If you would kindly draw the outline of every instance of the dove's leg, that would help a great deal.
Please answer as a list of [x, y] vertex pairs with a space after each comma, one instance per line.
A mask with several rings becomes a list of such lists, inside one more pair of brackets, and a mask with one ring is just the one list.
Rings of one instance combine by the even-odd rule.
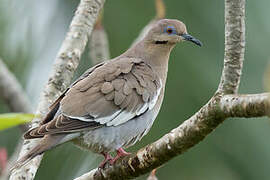
[[99, 168], [103, 169], [105, 165], [107, 162], [112, 160], [113, 159], [109, 153], [102, 152], [101, 154], [104, 156], [104, 160], [100, 163]]
[[131, 154], [132, 153], [126, 152], [123, 148], [119, 148], [119, 150], [118, 148], [116, 152], [117, 152], [116, 158], [115, 156], [114, 158], [110, 160], [110, 163], [111, 165], [115, 163], [115, 161], [119, 159], [121, 157], [126, 156]]

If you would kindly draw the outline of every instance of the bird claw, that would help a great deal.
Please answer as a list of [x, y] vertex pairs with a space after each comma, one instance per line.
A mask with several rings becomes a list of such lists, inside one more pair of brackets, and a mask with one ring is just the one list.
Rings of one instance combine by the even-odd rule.
[[130, 155], [132, 153], [126, 152], [123, 148], [119, 148], [118, 150], [117, 148], [117, 153], [116, 157], [110, 160], [109, 161], [110, 165], [113, 165], [119, 158]]
[[101, 153], [104, 157], [105, 158], [100, 164], [98, 167], [100, 168], [98, 169], [104, 169], [107, 162], [109, 162], [113, 159], [109, 153], [103, 153], [105, 152]]
[[100, 169], [104, 169], [106, 164], [107, 164], [108, 161], [110, 165], [113, 165], [119, 158], [132, 154], [128, 152], [126, 152], [123, 148], [119, 148], [118, 150], [117, 148], [117, 152], [116, 150], [117, 154], [116, 157], [112, 158], [109, 153], [102, 152], [101, 154], [104, 156], [104, 160], [100, 163], [99, 168]]

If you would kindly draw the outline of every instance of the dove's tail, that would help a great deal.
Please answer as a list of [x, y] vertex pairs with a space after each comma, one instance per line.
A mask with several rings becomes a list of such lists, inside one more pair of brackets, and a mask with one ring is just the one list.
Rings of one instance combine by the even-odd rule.
[[10, 172], [16, 169], [18, 169], [26, 164], [31, 160], [37, 156], [54, 147], [71, 139], [67, 138], [63, 138], [69, 136], [65, 134], [59, 134], [57, 135], [48, 135], [44, 136], [36, 146], [25, 155], [17, 161], [14, 165], [10, 170]]

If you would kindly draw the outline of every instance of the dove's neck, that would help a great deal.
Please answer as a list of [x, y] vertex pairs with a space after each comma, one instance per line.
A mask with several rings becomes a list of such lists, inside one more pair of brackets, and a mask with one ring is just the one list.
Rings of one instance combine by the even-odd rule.
[[168, 68], [168, 64], [170, 53], [174, 46], [175, 45], [165, 44], [155, 44], [151, 42], [142, 40], [144, 41], [141, 41], [135, 45], [125, 53], [123, 55], [136, 58], [140, 58], [142, 59], [148, 64], [157, 72], [161, 75], [163, 80], [165, 81], [166, 79]]

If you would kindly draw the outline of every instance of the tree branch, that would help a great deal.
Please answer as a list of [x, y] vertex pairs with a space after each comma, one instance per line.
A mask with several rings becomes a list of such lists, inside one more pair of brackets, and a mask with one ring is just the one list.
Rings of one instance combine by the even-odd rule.
[[[81, 55], [84, 50], [89, 36], [92, 31], [95, 21], [100, 10], [103, 6], [105, 0], [81, 0], [70, 26], [69, 32], [68, 32], [55, 60], [54, 67], [53, 71], [47, 83], [41, 96], [41, 99], [37, 109], [37, 114], [39, 114], [41, 118], [35, 118], [32, 122], [32, 127], [36, 127], [40, 122], [43, 116], [48, 110], [49, 105], [69, 86], [75, 70], [79, 63]], [[10, 179], [13, 180], [22, 179], [26, 179], [28, 180], [33, 179], [39, 166], [42, 156], [42, 155], [35, 158], [29, 163], [25, 166], [18, 170], [12, 172]], [[38, 143], [38, 140], [25, 140], [21, 151], [20, 156], [21, 157]]]
[[10, 72], [7, 67], [1, 59], [0, 60], [0, 94], [1, 98], [5, 101], [12, 112], [18, 112], [31, 113], [32, 109], [31, 104], [19, 82], [17, 80], [13, 73]]
[[[201, 141], [228, 117], [255, 117], [267, 115], [267, 111], [269, 108], [269, 94], [251, 95], [223, 95], [226, 94], [235, 94], [238, 90], [244, 57], [245, 45], [245, 0], [225, 0], [225, 44], [224, 67], [217, 93], [211, 98], [209, 102], [205, 105], [196, 113], [192, 117], [185, 121], [178, 127], [155, 142], [146, 146], [135, 153], [118, 161], [112, 166], [108, 166], [104, 169], [95, 169], [74, 180], [83, 180], [116, 179], [130, 179], [146, 173], [170, 160], [174, 157], [183, 153]], [[260, 109], [264, 107], [264, 111]]]
[[240, 80], [244, 58], [245, 46], [245, 0], [225, 0], [225, 45], [224, 62], [224, 66], [219, 86], [218, 91], [219, 92], [227, 94], [233, 94], [238, 92], [238, 88], [240, 83]]
[[109, 44], [106, 31], [105, 30], [102, 24], [103, 14], [103, 12], [101, 12], [94, 27], [94, 28], [89, 40], [89, 49], [90, 47], [89, 55], [91, 60], [94, 65], [104, 61], [110, 59]]
[[270, 104], [270, 94], [268, 93], [263, 93], [261, 94], [257, 94], [237, 95], [225, 95], [221, 100], [221, 109], [226, 116], [229, 117], [243, 117], [247, 118], [256, 117], [269, 116]]
[[95, 169], [74, 180], [86, 180], [117, 179], [120, 177], [124, 177], [124, 179], [130, 179], [144, 174], [165, 163], [174, 157], [183, 153], [198, 143], [202, 140], [227, 118], [232, 117], [244, 117], [246, 118], [267, 116], [269, 113], [270, 103], [269, 99], [270, 97], [270, 93], [262, 93], [264, 94], [241, 95], [224, 95], [226, 96], [216, 95], [194, 115], [179, 126], [155, 142], [141, 149], [130, 156], [124, 158], [116, 163], [115, 165], [107, 167], [103, 170]]
[[137, 43], [141, 40], [143, 39], [150, 29], [155, 22], [161, 19], [165, 18], [166, 12], [166, 8], [164, 3], [163, 0], [155, 0], [156, 11], [156, 15], [155, 18], [150, 21], [141, 31], [138, 36], [133, 42], [131, 46], [135, 45]]

